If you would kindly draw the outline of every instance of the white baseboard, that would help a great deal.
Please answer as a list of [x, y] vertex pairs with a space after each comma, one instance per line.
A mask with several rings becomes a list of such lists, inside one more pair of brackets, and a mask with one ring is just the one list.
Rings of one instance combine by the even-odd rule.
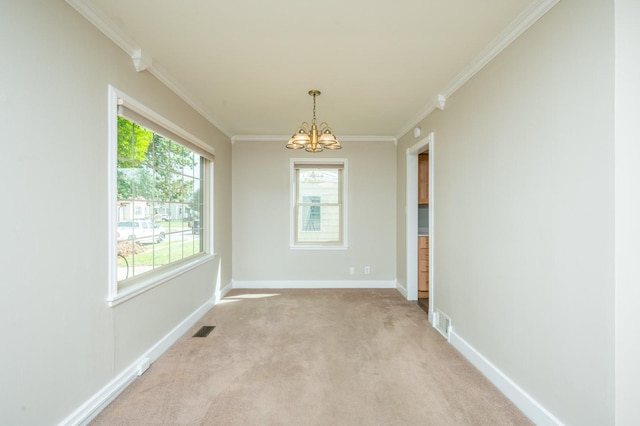
[[212, 299], [206, 302], [192, 313], [140, 357], [70, 415], [58, 424], [60, 426], [69, 426], [86, 425], [114, 400], [135, 378], [141, 374], [182, 336], [220, 300], [233, 287], [230, 283], [214, 295]]
[[227, 293], [233, 289], [233, 280], [226, 285], [226, 286], [219, 290], [215, 292], [214, 298], [216, 304], [223, 298], [225, 297]]
[[233, 281], [233, 289], [316, 289], [329, 288], [333, 289], [337, 288], [354, 289], [379, 288], [396, 288], [395, 282], [391, 280], [388, 281], [382, 280], [295, 280], [277, 280], [273, 281]]
[[395, 280], [395, 286], [396, 290], [402, 294], [405, 299], [408, 299], [408, 291], [406, 287], [402, 285], [399, 281]]
[[66, 426], [87, 425], [92, 420], [118, 396], [138, 375], [138, 368], [140, 364], [140, 359], [122, 372], [98, 392], [83, 404], [70, 415], [59, 423], [59, 426]]
[[538, 426], [545, 425], [563, 425], [563, 423], [547, 410], [507, 376], [454, 331], [454, 329], [450, 327], [449, 338], [450, 343], [506, 396], [531, 420]]

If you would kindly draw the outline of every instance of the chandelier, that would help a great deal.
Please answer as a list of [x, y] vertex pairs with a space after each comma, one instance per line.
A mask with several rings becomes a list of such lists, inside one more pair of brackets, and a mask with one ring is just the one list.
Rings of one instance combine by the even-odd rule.
[[326, 122], [322, 122], [319, 126], [316, 123], [316, 96], [320, 96], [321, 92], [317, 90], [311, 90], [307, 93], [313, 97], [313, 118], [310, 128], [308, 122], [303, 122], [292, 136], [286, 146], [289, 149], [300, 149], [304, 148], [308, 152], [321, 152], [324, 148], [334, 150], [341, 149], [340, 143], [333, 134], [331, 129]]

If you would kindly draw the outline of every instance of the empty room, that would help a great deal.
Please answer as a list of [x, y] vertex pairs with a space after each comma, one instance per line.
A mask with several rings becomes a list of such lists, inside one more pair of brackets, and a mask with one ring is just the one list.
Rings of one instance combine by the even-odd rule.
[[0, 3], [0, 119], [4, 136], [0, 158], [4, 192], [0, 218], [3, 223], [0, 396], [1, 425], [163, 424], [218, 425], [491, 425], [497, 424], [640, 425], [637, 383], [640, 378], [640, 244], [639, 110], [640, 88], [640, 3], [634, 0], [401, 0], [394, 2], [306, 1], [8, 0]]

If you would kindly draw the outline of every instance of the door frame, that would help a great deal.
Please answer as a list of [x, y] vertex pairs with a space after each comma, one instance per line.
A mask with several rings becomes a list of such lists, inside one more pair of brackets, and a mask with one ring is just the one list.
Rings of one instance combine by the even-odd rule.
[[417, 205], [418, 193], [418, 155], [422, 153], [429, 153], [429, 232], [429, 322], [433, 324], [433, 310], [435, 294], [434, 289], [434, 245], [435, 224], [434, 193], [434, 183], [435, 141], [434, 134], [432, 131], [428, 136], [406, 149], [406, 203], [405, 207], [406, 221], [406, 276], [407, 300], [413, 301], [417, 300], [418, 290], [417, 280], [418, 272], [418, 246], [417, 242], [418, 230], [418, 209]]

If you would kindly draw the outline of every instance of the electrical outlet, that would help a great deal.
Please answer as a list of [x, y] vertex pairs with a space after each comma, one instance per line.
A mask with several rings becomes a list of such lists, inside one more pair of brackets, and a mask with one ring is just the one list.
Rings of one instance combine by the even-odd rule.
[[365, 266], [364, 269], [364, 274], [368, 275], [369, 273], [370, 275], [370, 266]]
[[355, 269], [354, 267], [350, 267], [349, 269], [349, 273], [350, 275], [354, 275], [355, 273]]

